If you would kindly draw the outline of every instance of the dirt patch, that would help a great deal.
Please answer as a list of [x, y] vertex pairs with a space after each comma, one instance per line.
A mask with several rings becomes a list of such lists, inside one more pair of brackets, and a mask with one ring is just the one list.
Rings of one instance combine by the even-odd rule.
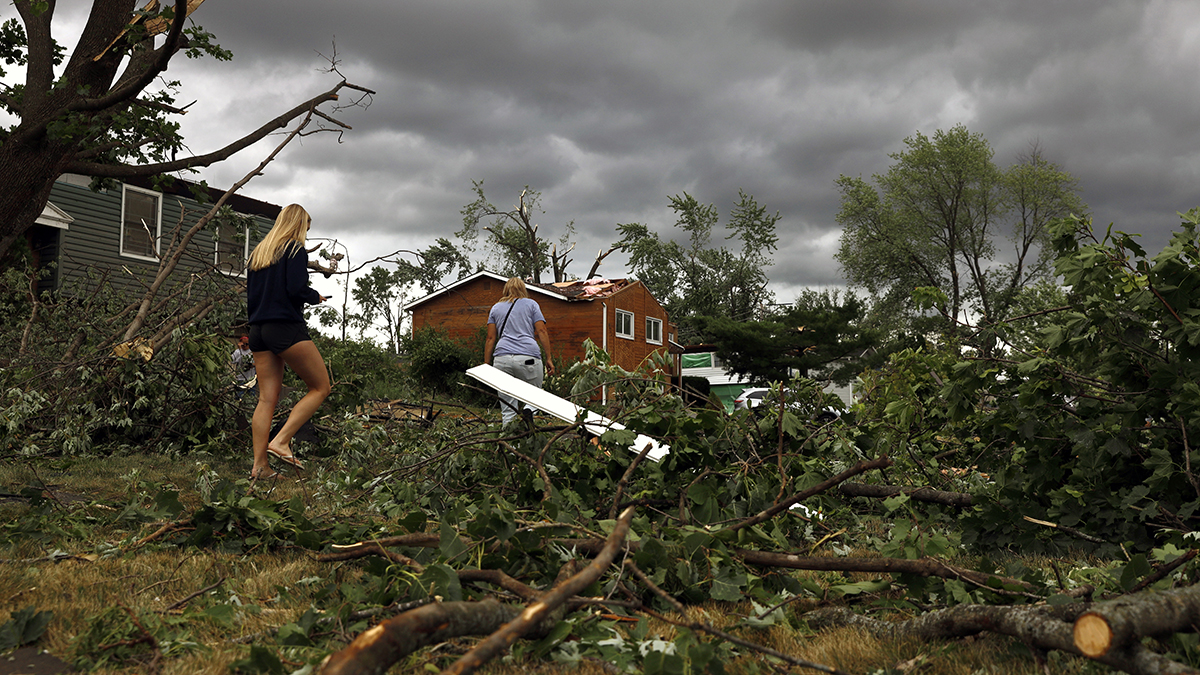
[[35, 647], [21, 647], [11, 654], [7, 656], [0, 657], [0, 675], [55, 675], [60, 673], [75, 672], [69, 664], [48, 653], [41, 652]]

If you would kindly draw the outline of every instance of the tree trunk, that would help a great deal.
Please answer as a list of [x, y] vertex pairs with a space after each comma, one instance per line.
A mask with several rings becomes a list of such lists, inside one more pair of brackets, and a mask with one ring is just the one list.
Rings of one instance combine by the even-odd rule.
[[5, 186], [0, 192], [0, 259], [6, 254], [21, 236], [33, 226], [49, 198], [50, 192], [70, 156], [69, 151], [55, 146], [44, 139], [34, 147], [17, 142], [0, 142], [0, 185]]

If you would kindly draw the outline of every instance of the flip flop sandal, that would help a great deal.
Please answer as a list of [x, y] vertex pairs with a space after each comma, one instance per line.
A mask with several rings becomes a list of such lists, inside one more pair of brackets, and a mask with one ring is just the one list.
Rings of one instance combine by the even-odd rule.
[[303, 470], [303, 465], [293, 454], [285, 455], [273, 449], [268, 448], [267, 453], [276, 458], [282, 462], [291, 466], [297, 470]]

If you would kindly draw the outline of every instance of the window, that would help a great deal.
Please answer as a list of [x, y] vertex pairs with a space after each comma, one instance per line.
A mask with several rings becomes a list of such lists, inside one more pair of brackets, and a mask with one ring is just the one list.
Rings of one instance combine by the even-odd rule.
[[617, 337], [621, 337], [629, 339], [634, 339], [633, 321], [634, 317], [633, 313], [617, 309], [616, 312], [615, 332]]
[[218, 226], [216, 238], [215, 264], [221, 272], [232, 275], [244, 275], [246, 264], [249, 253], [247, 227], [226, 223]]
[[646, 343], [662, 345], [662, 321], [656, 318], [646, 317], [645, 324], [645, 335]]
[[126, 185], [123, 192], [121, 237], [120, 244], [120, 254], [129, 256], [156, 260], [160, 233], [161, 194]]

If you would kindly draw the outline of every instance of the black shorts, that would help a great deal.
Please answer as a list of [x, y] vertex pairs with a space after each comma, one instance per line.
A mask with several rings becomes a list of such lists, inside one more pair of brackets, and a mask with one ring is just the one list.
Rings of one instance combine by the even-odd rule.
[[271, 322], [270, 323], [254, 324], [250, 326], [249, 337], [249, 347], [252, 352], [270, 351], [277, 355], [300, 342], [311, 340], [304, 322]]

